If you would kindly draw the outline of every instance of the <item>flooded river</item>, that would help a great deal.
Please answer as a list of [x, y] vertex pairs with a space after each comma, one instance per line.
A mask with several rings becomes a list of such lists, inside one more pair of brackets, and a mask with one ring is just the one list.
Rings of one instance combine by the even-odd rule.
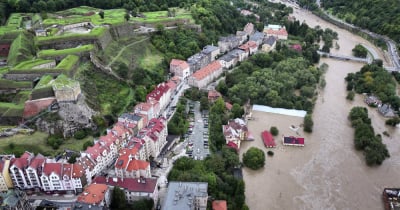
[[[362, 96], [357, 96], [354, 101], [350, 102], [345, 99], [347, 93], [344, 78], [350, 72], [359, 71], [363, 64], [359, 63], [322, 58], [320, 62], [329, 64], [329, 69], [325, 75], [327, 84], [324, 90], [320, 91], [313, 115], [314, 125], [314, 130], [312, 134], [305, 134], [299, 130], [299, 135], [306, 138], [306, 146], [302, 148], [285, 147], [281, 145], [281, 137], [276, 138], [279, 147], [272, 149], [275, 153], [274, 157], [267, 157], [265, 168], [256, 172], [246, 169], [244, 171], [244, 177], [246, 184], [246, 202], [252, 210], [287, 209], [302, 209], [306, 210], [313, 209], [347, 209], [351, 210], [358, 209], [383, 209], [381, 195], [384, 187], [400, 187], [398, 179], [400, 175], [400, 149], [399, 145], [400, 137], [400, 129], [391, 128], [384, 125], [385, 119], [380, 116], [375, 109], [369, 108], [369, 114], [376, 133], [389, 132], [391, 137], [383, 136], [383, 141], [387, 144], [391, 157], [383, 162], [380, 167], [367, 167], [362, 152], [355, 151], [353, 141], [353, 131], [347, 119], [348, 113], [353, 106], [365, 106]], [[298, 125], [302, 124], [302, 119], [288, 116], [255, 112], [253, 120], [249, 121], [249, 129], [257, 139], [253, 142], [242, 143], [241, 153], [245, 152], [249, 147], [254, 146], [265, 149], [260, 137], [261, 130], [269, 130], [270, 126], [277, 126], [280, 131], [280, 135], [296, 135], [288, 126], [293, 125]], [[351, 55], [352, 48], [359, 43], [372, 47], [384, 59], [384, 53], [365, 40], [333, 25], [324, 21], [308, 12], [296, 10], [294, 14], [297, 20], [304, 21], [311, 27], [318, 25], [324, 28], [329, 27], [338, 33], [340, 50], [331, 49], [333, 53], [347, 55]]]

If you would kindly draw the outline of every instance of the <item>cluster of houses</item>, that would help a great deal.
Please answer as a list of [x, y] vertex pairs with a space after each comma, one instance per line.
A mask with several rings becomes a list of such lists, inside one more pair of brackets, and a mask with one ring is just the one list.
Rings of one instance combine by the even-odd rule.
[[365, 97], [364, 101], [367, 105], [377, 107], [378, 111], [382, 116], [390, 118], [391, 117], [395, 117], [396, 115], [395, 110], [389, 105], [391, 104], [385, 104], [377, 97], [373, 95], [369, 95]]
[[[74, 194], [83, 192], [78, 199], [77, 205], [82, 206], [88, 205], [95, 206], [109, 205], [109, 189], [117, 186], [124, 190], [127, 200], [132, 201], [139, 198], [151, 198], [156, 202], [158, 198], [158, 192], [157, 179], [151, 178], [150, 165], [149, 160], [158, 157], [162, 149], [167, 144], [167, 119], [163, 116], [164, 110], [177, 90], [182, 87], [182, 80], [178, 77], [173, 77], [169, 81], [157, 85], [154, 90], [147, 95], [146, 102], [140, 103], [135, 106], [132, 112], [120, 115], [117, 122], [107, 133], [94, 141], [94, 145], [81, 152], [75, 163], [71, 164], [64, 158], [59, 159], [47, 158], [40, 154], [35, 155], [27, 151], [20, 157], [16, 159], [13, 155], [0, 157], [0, 191], [6, 191], [13, 188], [34, 192], [63, 193]], [[107, 170], [113, 171], [113, 176], [103, 176]], [[88, 183], [88, 187], [83, 189]]]
[[267, 52], [274, 50], [276, 45], [277, 40], [287, 40], [288, 34], [284, 26], [276, 25], [270, 25], [266, 26], [263, 32], [256, 31], [252, 23], [247, 23], [242, 31], [237, 31], [235, 35], [231, 35], [224, 37], [219, 37], [218, 46], [209, 45], [204, 47], [202, 51], [193, 55], [186, 60], [172, 59], [170, 63], [170, 72], [179, 77], [187, 80], [189, 85], [200, 89], [204, 88], [222, 74], [224, 69], [229, 69], [246, 59], [260, 50]]

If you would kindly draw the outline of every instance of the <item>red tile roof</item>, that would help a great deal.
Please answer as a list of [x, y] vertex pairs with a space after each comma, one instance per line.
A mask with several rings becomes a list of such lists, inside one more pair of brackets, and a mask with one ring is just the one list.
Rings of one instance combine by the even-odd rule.
[[103, 142], [105, 146], [106, 145], [108, 147], [110, 147], [111, 144], [115, 143], [118, 138], [112, 134], [112, 132], [108, 133], [107, 135], [99, 137], [99, 142]]
[[85, 173], [83, 166], [77, 163], [73, 164], [72, 178], [78, 178], [82, 177]]
[[147, 127], [141, 130], [140, 133], [142, 135], [148, 136], [150, 138], [154, 141], [157, 141], [158, 139], [159, 134], [165, 127], [165, 125], [166, 119], [162, 117], [158, 118], [154, 118], [150, 120]]
[[227, 145], [227, 146], [232, 148], [238, 151], [239, 149], [237, 144], [232, 141], [229, 141]]
[[78, 164], [82, 166], [84, 169], [88, 169], [91, 170], [95, 167], [95, 163], [89, 158], [86, 155], [85, 157], [81, 157], [79, 161], [78, 160]]
[[232, 109], [233, 105], [227, 102], [225, 102], [225, 107], [230, 111]]
[[138, 104], [135, 106], [135, 111], [140, 111], [138, 112], [143, 111], [148, 111], [152, 108], [152, 104], [145, 102], [147, 103], [143, 102]]
[[172, 59], [170, 63], [170, 69], [173, 68], [179, 68], [181, 70], [188, 68], [189, 68], [189, 66], [187, 62], [183, 60], [176, 59]]
[[214, 90], [210, 90], [209, 92], [208, 90], [208, 100], [215, 100], [222, 96], [221, 93], [217, 92], [219, 91]]
[[218, 61], [213, 61], [213, 62], [202, 68], [194, 73], [192, 76], [193, 77], [197, 80], [201, 80], [203, 79], [214, 72], [222, 68], [222, 66], [220, 62]]
[[126, 169], [129, 162], [130, 156], [135, 156], [139, 150], [135, 147], [131, 148], [122, 148], [119, 152], [119, 156], [115, 164], [115, 168], [120, 169]]
[[112, 186], [117, 186], [131, 192], [143, 192], [152, 193], [156, 190], [157, 184], [157, 179], [147, 178], [143, 178], [139, 179], [135, 178], [125, 178], [121, 179], [115, 178], [107, 178], [103, 176], [98, 176], [92, 181], [96, 183], [106, 184]]
[[212, 210], [227, 210], [227, 204], [226, 200], [214, 200], [212, 203]]
[[26, 169], [24, 168], [28, 167], [29, 161], [32, 157], [33, 159], [33, 154], [30, 153], [26, 151], [20, 158], [15, 158], [11, 164], [12, 165], [13, 165], [20, 169]]
[[285, 28], [282, 28], [278, 30], [268, 29], [264, 31], [268, 34], [267, 35], [283, 36], [288, 36], [288, 34]]
[[129, 163], [127, 169], [128, 172], [140, 170], [144, 170], [148, 168], [150, 164], [150, 163], [146, 161], [133, 159], [134, 160], [129, 161]]
[[159, 101], [162, 96], [168, 92], [170, 88], [164, 83], [160, 83], [162, 84], [158, 84], [156, 88], [146, 96], [147, 103], [148, 102], [152, 99], [152, 100]]
[[48, 176], [53, 172], [59, 176], [61, 177], [62, 175], [62, 164], [60, 163], [46, 163], [44, 164], [43, 173], [47, 176]]
[[262, 137], [265, 147], [275, 147], [276, 145], [273, 137], [271, 133], [265, 130], [266, 131], [264, 131], [261, 133]]
[[71, 178], [72, 176], [73, 165], [71, 164], [62, 164], [62, 177], [67, 176], [65, 177]]
[[105, 198], [105, 195], [108, 189], [107, 185], [103, 184], [101, 184], [93, 183], [86, 187], [83, 193], [78, 196], [77, 201], [80, 202], [89, 204], [93, 205], [97, 205], [101, 203]]
[[32, 169], [36, 169], [44, 163], [46, 159], [43, 155], [39, 154], [37, 156], [36, 154], [36, 158], [35, 156], [30, 163], [29, 167], [34, 168]]
[[25, 104], [23, 116], [24, 118], [28, 118], [34, 116], [38, 114], [42, 111], [48, 108], [52, 103], [56, 102], [56, 99], [53, 97], [49, 97], [51, 98], [45, 98], [34, 100], [29, 100], [25, 102]]
[[102, 154], [104, 151], [108, 151], [108, 148], [103, 146], [98, 142], [92, 146], [87, 148], [86, 151], [86, 153], [90, 154], [90, 156], [94, 161], [98, 161], [96, 160], [98, 156]]

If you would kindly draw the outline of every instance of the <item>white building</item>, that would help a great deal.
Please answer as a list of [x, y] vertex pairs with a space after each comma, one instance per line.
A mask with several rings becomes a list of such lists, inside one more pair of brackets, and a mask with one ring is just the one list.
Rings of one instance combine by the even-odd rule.
[[170, 72], [173, 73], [174, 73], [174, 75], [182, 78], [185, 79], [189, 76], [190, 72], [190, 68], [189, 64], [185, 61], [177, 59], [172, 59], [170, 63]]

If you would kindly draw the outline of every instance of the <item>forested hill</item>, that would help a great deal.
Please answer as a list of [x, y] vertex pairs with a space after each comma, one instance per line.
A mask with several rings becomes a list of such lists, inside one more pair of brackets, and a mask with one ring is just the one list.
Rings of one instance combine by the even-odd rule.
[[335, 15], [345, 20], [350, 23], [354, 24], [362, 28], [365, 28], [378, 34], [387, 35], [393, 39], [397, 42], [400, 42], [400, 4], [399, 0], [387, 0], [383, 1], [373, 0], [359, 0], [355, 1], [345, 0], [321, 0], [323, 8], [331, 12]]

